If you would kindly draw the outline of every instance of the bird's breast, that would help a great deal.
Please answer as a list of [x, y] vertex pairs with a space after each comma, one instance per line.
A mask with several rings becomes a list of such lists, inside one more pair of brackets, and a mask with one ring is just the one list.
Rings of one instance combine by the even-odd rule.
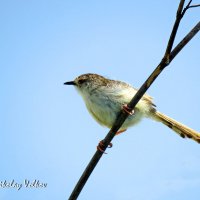
[[[128, 104], [136, 92], [133, 88], [127, 88], [123, 89], [115, 88], [110, 88], [107, 87], [99, 89], [94, 89], [90, 91], [85, 90], [80, 92], [84, 100], [88, 110], [90, 113], [98, 123], [107, 127], [110, 128], [112, 127], [121, 109], [123, 104]], [[136, 124], [144, 117], [149, 113], [150, 104], [145, 100], [140, 100], [136, 106], [134, 110], [134, 114], [128, 117], [124, 123], [121, 128], [121, 130], [125, 129]]]
[[98, 123], [107, 127], [111, 128], [113, 124], [116, 119], [116, 115], [117, 115], [120, 109], [120, 107], [118, 104], [108, 97], [102, 95], [94, 94], [96, 95], [92, 95], [86, 99], [85, 100], [86, 105], [88, 110], [90, 113]]

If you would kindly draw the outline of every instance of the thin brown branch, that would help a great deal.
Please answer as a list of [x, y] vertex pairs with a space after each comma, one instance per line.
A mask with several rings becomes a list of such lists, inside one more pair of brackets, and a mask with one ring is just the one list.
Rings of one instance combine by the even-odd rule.
[[[172, 49], [176, 34], [181, 20], [185, 12], [183, 13], [182, 14], [183, 10], [184, 0], [181, 0], [177, 11], [177, 16], [170, 36], [165, 53], [161, 61], [154, 71], [144, 83], [141, 87], [128, 105], [132, 111], [136, 105], [141, 98], [154, 81], [167, 65], [171, 64], [170, 63], [184, 47], [194, 36], [200, 29], [200, 21], [172, 51]], [[103, 154], [101, 151], [97, 150], [89, 163], [83, 173], [74, 189], [71, 194], [69, 198], [69, 200], [73, 200], [77, 199], [80, 193], [92, 172], [96, 166]], [[114, 137], [116, 133], [120, 128], [128, 116], [129, 115], [125, 112], [120, 111], [119, 116], [118, 116], [116, 121], [111, 129], [103, 140], [105, 148], [102, 150], [105, 150]]]
[[181, 17], [183, 17], [185, 13], [189, 8], [190, 4], [191, 4], [192, 0], [190, 0], [186, 6], [183, 10], [181, 14]]
[[189, 8], [191, 3], [192, 3], [192, 0], [190, 0], [186, 6], [185, 9], [188, 9]]
[[170, 59], [169, 57], [170, 63], [174, 58], [184, 47], [198, 32], [199, 30], [200, 32], [200, 20], [194, 27], [181, 41], [172, 51], [170, 55]]
[[193, 5], [189, 6], [189, 8], [200, 7], [200, 4], [195, 4], [197, 5]]
[[178, 29], [182, 16], [182, 12], [185, 0], [181, 0], [179, 4], [178, 9], [176, 15], [176, 19], [173, 26], [172, 30], [167, 46], [163, 59], [162, 58], [163, 62], [164, 62], [168, 63], [169, 61], [169, 55], [172, 49], [176, 35]]
[[183, 16], [187, 10], [191, 8], [200, 7], [200, 4], [192, 5], [190, 5], [192, 1], [193, 0], [190, 0], [186, 6], [183, 10], [182, 15], [181, 13], [182, 17], [183, 17]]

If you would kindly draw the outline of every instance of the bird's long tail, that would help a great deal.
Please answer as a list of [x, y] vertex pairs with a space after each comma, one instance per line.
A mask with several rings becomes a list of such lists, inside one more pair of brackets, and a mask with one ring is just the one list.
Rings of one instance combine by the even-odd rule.
[[173, 130], [177, 133], [183, 138], [190, 138], [199, 143], [200, 143], [200, 133], [192, 129], [173, 119], [158, 111], [156, 111], [153, 113], [153, 117], [156, 121], [160, 121], [161, 122]]

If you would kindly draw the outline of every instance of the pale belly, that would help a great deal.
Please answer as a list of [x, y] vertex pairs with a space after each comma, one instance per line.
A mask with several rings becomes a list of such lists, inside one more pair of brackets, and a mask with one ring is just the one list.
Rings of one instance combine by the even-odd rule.
[[[90, 100], [87, 101], [86, 104], [88, 110], [95, 120], [100, 124], [109, 128], [111, 128], [113, 125], [120, 111], [123, 104], [118, 103], [114, 103], [109, 100], [110, 99], [106, 100], [104, 98], [104, 101], [100, 100], [96, 100], [95, 103]], [[144, 114], [136, 107], [134, 110], [134, 114], [128, 117], [120, 129], [121, 130], [127, 129], [127, 128], [136, 124], [144, 117]]]

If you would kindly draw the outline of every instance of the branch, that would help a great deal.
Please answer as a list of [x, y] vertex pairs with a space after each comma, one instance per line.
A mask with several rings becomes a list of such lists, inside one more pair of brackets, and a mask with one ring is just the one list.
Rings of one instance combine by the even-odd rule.
[[200, 32], [200, 20], [194, 27], [182, 40], [172, 51], [170, 55], [169, 61], [171, 62], [174, 58], [184, 47], [198, 32], [199, 30]]
[[174, 42], [177, 31], [181, 20], [183, 16], [182, 17], [182, 12], [185, 0], [181, 0], [179, 4], [179, 5], [176, 15], [176, 19], [174, 24], [172, 30], [167, 46], [164, 56], [162, 60], [163, 60], [164, 63], [165, 61], [168, 62], [169, 56], [170, 53]]
[[[186, 11], [183, 14], [183, 10], [184, 0], [181, 0], [178, 8], [177, 13], [176, 19], [170, 36], [164, 56], [159, 64], [153, 72], [137, 92], [129, 104], [128, 103], [129, 108], [133, 110], [136, 105], [141, 98], [154, 81], [166, 66], [168, 66], [170, 63], [175, 57], [183, 48], [194, 36], [200, 29], [200, 22], [192, 29], [176, 47], [171, 51], [173, 46], [176, 34], [181, 20]], [[84, 171], [77, 184], [71, 194], [69, 198], [69, 200], [73, 200], [77, 199], [80, 193], [92, 172], [103, 154], [101, 151], [97, 150]], [[102, 150], [105, 150], [114, 137], [116, 133], [120, 128], [128, 116], [129, 115], [125, 112], [121, 111], [114, 124], [106, 136], [103, 141], [105, 148]]]
[[193, 5], [189, 6], [189, 8], [200, 7], [200, 4], [195, 4], [197, 5]]
[[185, 13], [189, 8], [200, 7], [200, 4], [192, 5], [190, 5], [192, 1], [193, 0], [190, 0], [187, 5], [184, 9], [182, 13], [182, 18]]

